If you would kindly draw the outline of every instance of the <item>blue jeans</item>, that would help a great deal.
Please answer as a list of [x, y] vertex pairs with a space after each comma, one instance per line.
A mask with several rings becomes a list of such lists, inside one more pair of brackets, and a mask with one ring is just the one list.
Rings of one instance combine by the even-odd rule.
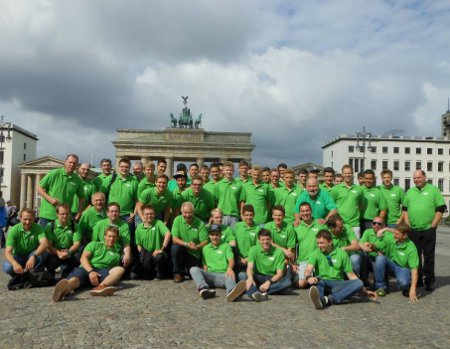
[[[33, 251], [28, 254], [20, 255], [15, 255], [13, 256], [16, 261], [24, 268], [26, 264], [31, 255], [34, 251]], [[41, 268], [45, 262], [47, 258], [48, 254], [47, 252], [44, 253], [38, 256], [36, 256], [36, 259], [34, 269], [37, 270]], [[14, 271], [13, 267], [7, 260], [3, 260], [3, 271], [8, 274], [12, 276], [16, 275]]]
[[355, 294], [361, 290], [363, 286], [363, 282], [359, 279], [347, 280], [327, 280], [321, 279], [317, 285], [321, 299], [326, 295], [333, 303], [333, 301], [337, 304], [342, 303], [346, 299], [350, 297]]
[[359, 253], [355, 253], [349, 256], [352, 264], [353, 271], [359, 276], [360, 276], [361, 272], [361, 264], [362, 262], [361, 257]]
[[228, 216], [224, 215], [223, 218], [222, 224], [229, 227], [233, 228], [238, 221], [238, 217], [232, 216]]
[[43, 227], [45, 230], [45, 228], [48, 224], [49, 223], [55, 220], [52, 220], [40, 217], [39, 220], [39, 225]]
[[[291, 275], [286, 275], [280, 280], [269, 285], [268, 294], [281, 294], [285, 292], [292, 287]], [[253, 276], [256, 286], [252, 285], [246, 293], [250, 296], [254, 293], [260, 291], [259, 286], [268, 280], [272, 279], [273, 275], [264, 275], [256, 274]], [[240, 272], [238, 276], [239, 280], [245, 280], [248, 278], [246, 272]]]
[[399, 286], [402, 291], [408, 291], [410, 287], [411, 279], [411, 269], [401, 267], [394, 262], [383, 255], [378, 255], [375, 260], [375, 270], [376, 288], [387, 288], [387, 284], [386, 275], [396, 276], [397, 282]]
[[187, 248], [179, 245], [173, 244], [171, 248], [172, 261], [173, 265], [173, 274], [179, 274], [184, 275], [191, 267], [195, 266], [200, 267], [201, 265], [201, 259], [197, 258], [189, 253]]
[[236, 283], [234, 279], [228, 276], [224, 273], [208, 272], [198, 267], [190, 267], [190, 273], [195, 284], [199, 290], [205, 288], [225, 288], [227, 293], [228, 293], [235, 287]]

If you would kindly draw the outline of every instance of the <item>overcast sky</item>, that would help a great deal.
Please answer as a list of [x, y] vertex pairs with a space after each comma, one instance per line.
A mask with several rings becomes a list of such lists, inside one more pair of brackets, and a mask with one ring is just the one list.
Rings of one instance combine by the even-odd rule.
[[322, 163], [322, 144], [341, 133], [361, 132], [363, 126], [374, 134], [384, 134], [393, 129], [402, 129], [404, 135], [440, 136], [440, 117], [447, 109], [447, 99], [450, 95], [450, 2], [446, 0], [413, 1], [377, 0], [213, 1], [146, 1], [36, 0], [30, 1], [0, 0], [0, 112], [6, 119], [38, 135], [38, 156], [50, 155], [62, 158], [68, 153], [77, 152], [83, 161], [89, 161], [92, 155], [96, 164], [103, 156], [114, 157], [113, 141], [119, 128], [163, 129], [168, 126], [170, 113], [178, 114], [183, 106], [181, 96], [189, 96], [188, 105], [195, 116], [203, 112], [203, 127], [208, 131], [236, 131], [253, 132], [252, 141], [256, 146], [253, 156], [253, 163], [272, 166], [282, 161], [292, 165], [310, 161]]

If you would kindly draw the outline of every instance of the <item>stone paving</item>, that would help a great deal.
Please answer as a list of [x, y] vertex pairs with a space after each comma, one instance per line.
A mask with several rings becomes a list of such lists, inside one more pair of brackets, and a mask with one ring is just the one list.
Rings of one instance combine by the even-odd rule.
[[259, 303], [244, 300], [236, 303], [228, 303], [224, 301], [225, 290], [217, 290], [217, 298], [206, 301], [198, 296], [191, 280], [177, 285], [170, 280], [160, 281], [125, 281], [120, 284], [120, 289], [112, 298], [91, 297], [87, 291], [79, 292], [60, 303], [51, 302], [53, 288], [7, 291], [6, 286], [9, 277], [3, 273], [0, 277], [0, 348], [207, 348], [297, 348], [301, 347], [318, 348], [450, 348], [450, 228], [440, 228], [438, 233], [437, 254], [437, 290], [432, 293], [419, 289], [422, 296], [418, 304], [412, 304], [397, 291], [376, 302], [358, 302], [331, 307], [323, 311], [313, 309], [307, 291], [294, 290], [291, 295], [273, 296], [267, 302]]

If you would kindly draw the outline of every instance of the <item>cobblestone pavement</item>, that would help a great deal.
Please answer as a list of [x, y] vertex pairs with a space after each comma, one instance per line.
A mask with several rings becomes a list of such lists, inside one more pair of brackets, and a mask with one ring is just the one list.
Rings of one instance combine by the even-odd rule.
[[419, 289], [422, 296], [418, 304], [412, 304], [397, 291], [376, 302], [359, 302], [331, 307], [323, 311], [316, 311], [311, 304], [307, 291], [293, 291], [291, 295], [271, 297], [268, 302], [258, 303], [243, 300], [235, 303], [225, 303], [223, 290], [218, 290], [216, 299], [204, 301], [198, 295], [191, 280], [177, 285], [170, 281], [125, 281], [120, 284], [120, 289], [112, 298], [91, 297], [87, 291], [81, 292], [60, 303], [52, 303], [51, 298], [53, 288], [7, 291], [6, 286], [9, 277], [3, 273], [0, 277], [1, 288], [0, 293], [0, 348], [81, 348], [85, 347], [112, 348], [241, 348], [245, 347], [280, 348], [401, 348], [450, 348], [450, 228], [439, 228], [437, 248], [437, 289], [432, 294]]

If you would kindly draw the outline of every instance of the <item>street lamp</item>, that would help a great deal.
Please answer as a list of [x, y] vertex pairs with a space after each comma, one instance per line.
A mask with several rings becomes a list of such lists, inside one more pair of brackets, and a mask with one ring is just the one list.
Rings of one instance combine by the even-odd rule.
[[11, 129], [12, 125], [11, 122], [6, 122], [4, 121], [4, 117], [2, 114], [0, 122], [0, 189], [3, 183], [4, 169], [4, 154], [5, 154], [3, 145], [7, 142], [9, 142], [12, 140], [11, 133]]
[[356, 150], [357, 149], [363, 153], [363, 160], [361, 165], [360, 167], [362, 171], [365, 167], [366, 153], [366, 149], [370, 151], [373, 151], [371, 143], [372, 139], [372, 133], [370, 132], [366, 132], [366, 130], [364, 126], [363, 128], [363, 133], [359, 132], [356, 134], [357, 138]]

